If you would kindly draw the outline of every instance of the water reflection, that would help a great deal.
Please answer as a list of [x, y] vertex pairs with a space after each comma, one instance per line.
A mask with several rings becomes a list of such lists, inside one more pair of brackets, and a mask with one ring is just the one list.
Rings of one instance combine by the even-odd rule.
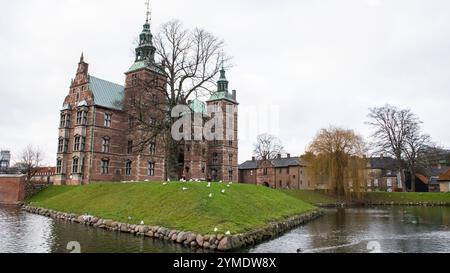
[[367, 247], [370, 242], [375, 241], [379, 243], [382, 252], [410, 252], [414, 253], [427, 252], [450, 252], [450, 230], [449, 226], [450, 208], [394, 207], [385, 207], [381, 208], [370, 208], [328, 209], [324, 217], [292, 231], [279, 238], [269, 242], [261, 244], [248, 250], [252, 252], [276, 252], [289, 253], [296, 252], [298, 248], [303, 252], [369, 252]]
[[[296, 229], [276, 239], [242, 251], [245, 252], [265, 252], [294, 253], [300, 248], [302, 252], [368, 252], [367, 246], [370, 241], [379, 241], [382, 252], [450, 252], [450, 208], [394, 207], [329, 209], [323, 217]], [[81, 246], [81, 252], [88, 253], [98, 252], [103, 253], [135, 253], [139, 252], [150, 253], [179, 253], [197, 251], [186, 248], [176, 244], [116, 232], [112, 232], [76, 224], [50, 219], [42, 216], [26, 213], [19, 208], [2, 206], [0, 210], [0, 252], [39, 253], [55, 252], [60, 253], [70, 252], [66, 247], [69, 242], [74, 241], [79, 242]]]

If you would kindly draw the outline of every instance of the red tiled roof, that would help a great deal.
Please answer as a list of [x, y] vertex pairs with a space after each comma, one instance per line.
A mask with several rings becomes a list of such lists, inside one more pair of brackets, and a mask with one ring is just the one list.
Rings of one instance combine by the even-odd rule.
[[56, 167], [40, 167], [39, 169], [38, 167], [36, 174], [37, 176], [42, 175], [50, 175], [48, 174], [52, 175], [56, 173]]
[[450, 181], [450, 170], [448, 170], [448, 171], [440, 175], [438, 180], [441, 181]]
[[416, 173], [416, 177], [419, 178], [420, 181], [425, 184], [428, 184], [429, 182], [428, 178], [424, 175], [419, 173]]

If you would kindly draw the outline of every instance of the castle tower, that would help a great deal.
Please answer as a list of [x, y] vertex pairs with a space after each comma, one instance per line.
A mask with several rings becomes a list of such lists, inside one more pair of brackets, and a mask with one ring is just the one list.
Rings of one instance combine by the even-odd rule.
[[226, 72], [222, 65], [220, 73], [220, 77], [217, 83], [217, 91], [213, 93], [209, 100], [207, 101], [208, 109], [214, 109], [213, 113], [210, 114], [213, 119], [217, 114], [221, 115], [220, 122], [215, 130], [223, 131], [219, 138], [208, 142], [208, 171], [213, 181], [238, 181], [238, 104], [236, 97], [236, 92], [234, 89], [231, 94], [228, 89], [229, 82], [226, 77]]
[[[127, 180], [164, 180], [166, 175], [165, 170], [165, 160], [163, 142], [162, 137], [150, 128], [152, 122], [163, 118], [161, 109], [165, 104], [166, 97], [165, 93], [166, 79], [165, 74], [161, 65], [155, 62], [155, 53], [156, 49], [153, 44], [153, 37], [150, 23], [151, 19], [149, 10], [147, 10], [147, 17], [141, 33], [139, 36], [139, 44], [135, 51], [135, 62], [125, 74], [126, 78], [125, 90], [123, 104], [123, 110], [125, 111], [127, 122], [126, 138], [124, 151], [126, 155], [125, 162], [126, 167], [125, 174]], [[142, 142], [143, 139], [147, 140], [152, 137], [151, 141]], [[137, 130], [138, 125], [145, 130]], [[153, 139], [153, 135], [157, 135]]]

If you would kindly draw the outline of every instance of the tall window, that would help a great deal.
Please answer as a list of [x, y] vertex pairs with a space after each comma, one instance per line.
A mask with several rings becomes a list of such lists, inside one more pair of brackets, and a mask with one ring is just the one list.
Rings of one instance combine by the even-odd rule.
[[80, 111], [77, 111], [77, 113], [76, 117], [77, 117], [76, 121], [77, 125], [81, 125], [82, 123], [82, 113], [84, 112]]
[[103, 159], [101, 162], [101, 173], [104, 174], [108, 174], [109, 172], [109, 160], [107, 159]]
[[233, 179], [233, 170], [229, 170], [228, 173], [229, 182], [230, 181], [234, 180]]
[[112, 114], [106, 113], [105, 116], [104, 122], [104, 126], [109, 128], [110, 127], [112, 126]]
[[58, 143], [58, 153], [63, 153], [64, 151], [64, 138], [60, 137], [62, 138], [59, 138]]
[[128, 154], [132, 154], [133, 152], [133, 141], [131, 140], [129, 140], [127, 146], [127, 152]]
[[60, 128], [65, 128], [66, 126], [66, 114], [61, 114], [60, 124]]
[[233, 154], [229, 154], [229, 164], [232, 165], [233, 163]]
[[72, 166], [72, 173], [78, 173], [79, 171], [79, 159], [78, 157], [74, 157], [73, 159]]
[[266, 168], [264, 168], [263, 173], [265, 175], [269, 174], [268, 173], [268, 169]]
[[129, 117], [128, 120], [128, 125], [129, 129], [133, 129], [135, 124], [135, 120], [134, 117]]
[[109, 153], [110, 149], [110, 138], [108, 137], [104, 137], [102, 141], [102, 152], [105, 153]]
[[74, 149], [72, 150], [76, 151], [80, 151], [81, 141], [81, 136], [77, 135], [75, 137], [74, 145]]
[[82, 125], [87, 125], [87, 113], [88, 112], [84, 111], [82, 113]]
[[126, 163], [126, 174], [127, 176], [131, 176], [132, 172], [132, 161], [128, 160]]
[[83, 151], [85, 150], [86, 138], [87, 137], [81, 137], [81, 141], [80, 150]]
[[206, 170], [206, 168], [204, 164], [202, 164], [201, 170], [202, 174], [205, 174]]
[[156, 153], [156, 140], [154, 139], [150, 142], [149, 147], [150, 156], [151, 155], [155, 155]]
[[213, 153], [213, 157], [212, 161], [213, 165], [217, 165], [219, 162], [218, 153]]
[[57, 163], [56, 173], [59, 174], [63, 173], [62, 172], [62, 159], [58, 158]]
[[154, 176], [155, 174], [155, 163], [151, 161], [149, 161], [148, 164], [148, 176]]

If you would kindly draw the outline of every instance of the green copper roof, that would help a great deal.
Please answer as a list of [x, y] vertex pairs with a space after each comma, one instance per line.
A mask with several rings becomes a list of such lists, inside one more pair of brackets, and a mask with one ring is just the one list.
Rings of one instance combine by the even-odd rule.
[[228, 100], [229, 101], [237, 104], [237, 101], [234, 100], [233, 95], [228, 92], [220, 91], [218, 92], [214, 92], [211, 96], [208, 101], [224, 100]]
[[148, 70], [161, 74], [165, 73], [161, 70], [162, 69], [154, 64], [149, 64], [147, 61], [143, 60], [144, 61], [139, 61], [135, 62], [125, 74], [129, 73], [142, 69], [150, 69]]
[[121, 110], [122, 108], [121, 106], [124, 95], [124, 87], [118, 84], [110, 82], [91, 76], [89, 78], [89, 87], [92, 92], [94, 97], [94, 101], [95, 105], [101, 106], [112, 109]]

